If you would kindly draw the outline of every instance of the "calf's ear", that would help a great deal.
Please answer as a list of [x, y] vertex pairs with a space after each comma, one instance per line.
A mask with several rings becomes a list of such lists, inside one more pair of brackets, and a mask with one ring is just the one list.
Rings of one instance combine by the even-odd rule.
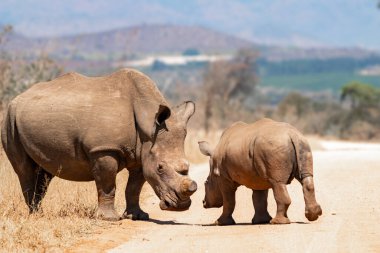
[[210, 146], [210, 144], [206, 141], [199, 141], [198, 144], [199, 144], [199, 148], [202, 154], [208, 156], [212, 156], [213, 152], [213, 151]]

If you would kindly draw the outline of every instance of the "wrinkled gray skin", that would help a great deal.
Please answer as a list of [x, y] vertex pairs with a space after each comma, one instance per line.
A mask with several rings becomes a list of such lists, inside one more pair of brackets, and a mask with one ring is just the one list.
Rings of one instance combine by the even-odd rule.
[[125, 167], [129, 170], [129, 177], [125, 193], [127, 207], [122, 217], [146, 221], [150, 217], [139, 207], [139, 196], [144, 182], [148, 181], [160, 199], [160, 207], [164, 210], [187, 210], [191, 203], [190, 197], [197, 189], [197, 184], [188, 177], [189, 164], [184, 155], [184, 144], [187, 122], [196, 109], [194, 103], [186, 102], [177, 108], [171, 109], [152, 81], [142, 73], [128, 69], [123, 69], [107, 76], [91, 78], [75, 73], [69, 73], [49, 82], [38, 83], [12, 101], [4, 118], [1, 137], [4, 149], [19, 179], [26, 202], [31, 213], [37, 210], [51, 180], [54, 176], [73, 181], [95, 181], [98, 193], [98, 206], [97, 217], [106, 220], [117, 220], [121, 217], [115, 212], [114, 205], [116, 174]]
[[[316, 202], [314, 190], [312, 153], [306, 139], [293, 127], [288, 124], [274, 121], [269, 119], [263, 119], [251, 124], [240, 122], [236, 123], [224, 131], [220, 141], [214, 151], [206, 141], [199, 142], [200, 149], [203, 154], [210, 157], [210, 173], [205, 184], [205, 198], [203, 202], [205, 208], [218, 207], [223, 206], [223, 213], [215, 223], [219, 225], [230, 225], [235, 224], [232, 214], [235, 206], [235, 192], [238, 186], [243, 185], [253, 190], [252, 198], [255, 211], [252, 223], [257, 224], [269, 223], [274, 224], [290, 224], [287, 214], [287, 210], [291, 202], [286, 186], [295, 178], [302, 183], [305, 203], [305, 215], [310, 222], [316, 220], [323, 213], [320, 205]], [[267, 210], [268, 188], [272, 188], [277, 205], [276, 217], [272, 219]]]

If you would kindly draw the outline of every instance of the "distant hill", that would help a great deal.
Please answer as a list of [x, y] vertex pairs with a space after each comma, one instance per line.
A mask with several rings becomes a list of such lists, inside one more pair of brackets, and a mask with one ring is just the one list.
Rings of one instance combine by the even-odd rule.
[[153, 25], [141, 25], [96, 33], [50, 38], [40, 38], [36, 39], [23, 37], [18, 35], [14, 36], [15, 41], [8, 45], [11, 49], [30, 54], [37, 53], [40, 51], [58, 57], [69, 57], [74, 56], [87, 58], [102, 55], [112, 56], [124, 54], [130, 55], [135, 54], [174, 53], [181, 53], [188, 49], [196, 49], [203, 53], [210, 53], [231, 52], [241, 48], [253, 47], [253, 43], [248, 41], [205, 28], [193, 26]]
[[228, 34], [239, 36], [259, 44], [269, 43], [273, 45], [284, 46], [313, 47], [323, 45], [334, 47], [350, 47], [360, 45], [365, 48], [375, 48], [380, 51], [379, 37], [378, 33], [380, 25], [380, 11], [376, 6], [378, 0], [338, 0], [334, 1], [328, 0], [297, 1], [293, 0], [249, 1], [245, 0], [227, 1], [176, 1], [160, 0], [122, 1], [118, 0], [98, 1], [85, 0], [79, 1], [59, 1], [45, 0], [32, 1], [32, 0], [23, 1], [1, 0], [0, 5], [0, 23], [13, 24], [16, 30], [28, 36], [36, 37], [47, 36], [59, 36], [77, 33], [105, 31], [125, 25], [152, 24], [159, 22], [163, 24], [197, 24], [203, 27], [210, 27]]
[[295, 59], [308, 59], [351, 58], [366, 58], [375, 55], [379, 55], [379, 53], [359, 48], [305, 48], [257, 45], [252, 42], [206, 28], [195, 26], [163, 25], [140, 25], [138, 26], [129, 27], [96, 33], [46, 38], [31, 38], [16, 34], [10, 36], [9, 41], [6, 45], [7, 48], [25, 55], [34, 56], [43, 53], [59, 59], [74, 60], [120, 60], [152, 54], [180, 54], [188, 49], [195, 49], [202, 53], [210, 54], [215, 53], [226, 53], [233, 52], [241, 48], [254, 47], [258, 49], [262, 58], [274, 61], [290, 60]]

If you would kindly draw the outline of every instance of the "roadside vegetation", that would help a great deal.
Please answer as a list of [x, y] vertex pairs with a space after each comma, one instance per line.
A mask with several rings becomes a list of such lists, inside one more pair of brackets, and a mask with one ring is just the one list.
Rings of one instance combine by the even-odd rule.
[[[165, 95], [175, 104], [185, 99], [195, 99], [198, 110], [190, 124], [196, 129], [203, 129], [207, 133], [211, 133], [227, 127], [235, 121], [253, 122], [261, 118], [266, 117], [290, 123], [306, 134], [329, 138], [351, 140], [380, 141], [380, 88], [372, 83], [368, 83], [361, 80], [375, 80], [376, 85], [380, 80], [380, 76], [369, 76], [356, 80], [357, 75], [327, 71], [326, 62], [321, 63], [316, 61], [315, 66], [322, 64], [324, 70], [320, 73], [302, 74], [298, 72], [288, 79], [281, 80], [282, 75], [273, 74], [269, 78], [278, 78], [276, 86], [262, 85], [259, 62], [259, 53], [251, 50], [240, 50], [232, 59], [214, 62], [203, 68], [202, 78], [196, 79], [200, 84], [194, 84], [182, 82], [180, 77], [174, 78], [172, 86], [166, 85], [164, 91]], [[342, 80], [341, 86], [332, 86], [338, 80]], [[353, 70], [354, 63], [349, 63], [346, 67]], [[311, 72], [310, 67], [301, 67]], [[300, 64], [295, 64], [290, 68], [296, 68]], [[300, 89], [290, 89], [299, 85]], [[315, 83], [321, 83], [320, 87]], [[153, 77], [157, 74], [152, 72]], [[367, 61], [357, 61], [362, 63]]]

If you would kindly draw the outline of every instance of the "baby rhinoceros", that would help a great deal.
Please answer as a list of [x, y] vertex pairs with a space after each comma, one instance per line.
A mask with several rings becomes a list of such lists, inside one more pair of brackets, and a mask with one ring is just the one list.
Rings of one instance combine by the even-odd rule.
[[[210, 172], [205, 184], [205, 197], [203, 204], [205, 208], [218, 207], [223, 206], [223, 213], [215, 223], [219, 225], [230, 225], [235, 224], [232, 214], [235, 206], [235, 192], [238, 186], [243, 185], [253, 190], [252, 198], [255, 211], [252, 224], [290, 224], [287, 214], [287, 210], [291, 202], [286, 186], [295, 178], [302, 184], [305, 203], [305, 216], [310, 221], [317, 220], [322, 213], [322, 209], [316, 201], [314, 190], [312, 153], [306, 139], [297, 129], [286, 123], [278, 122], [268, 119], [263, 119], [251, 124], [237, 122], [223, 132], [221, 140], [213, 151], [207, 142], [203, 141], [199, 142], [200, 149], [203, 154], [210, 157]], [[268, 188], [272, 188], [277, 207], [276, 216], [272, 219], [267, 210]]]

